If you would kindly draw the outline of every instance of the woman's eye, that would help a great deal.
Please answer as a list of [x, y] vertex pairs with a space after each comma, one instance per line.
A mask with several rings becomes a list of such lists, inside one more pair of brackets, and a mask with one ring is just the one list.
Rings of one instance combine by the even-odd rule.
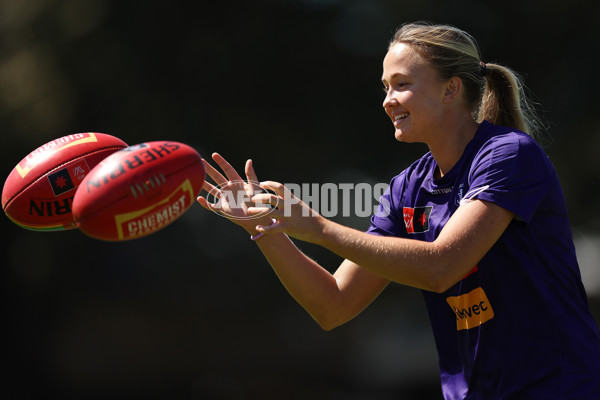
[[[408, 86], [408, 82], [399, 82], [393, 85], [394, 89], [399, 90], [407, 89], [405, 88]], [[385, 86], [382, 88], [383, 92], [387, 94], [390, 88]]]

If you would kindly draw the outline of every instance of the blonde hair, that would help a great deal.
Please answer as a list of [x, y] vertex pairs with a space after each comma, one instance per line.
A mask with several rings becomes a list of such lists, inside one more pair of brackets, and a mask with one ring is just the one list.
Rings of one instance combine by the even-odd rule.
[[460, 78], [463, 84], [465, 99], [475, 119], [479, 122], [485, 119], [495, 124], [506, 126], [525, 132], [536, 137], [544, 127], [532, 103], [526, 94], [526, 90], [519, 75], [507, 67], [492, 63], [486, 64], [482, 63], [480, 50], [475, 39], [465, 31], [449, 25], [436, 25], [424, 22], [403, 24], [396, 32], [390, 42], [389, 48], [398, 43], [409, 44], [436, 69], [442, 79], [447, 80], [454, 76]]

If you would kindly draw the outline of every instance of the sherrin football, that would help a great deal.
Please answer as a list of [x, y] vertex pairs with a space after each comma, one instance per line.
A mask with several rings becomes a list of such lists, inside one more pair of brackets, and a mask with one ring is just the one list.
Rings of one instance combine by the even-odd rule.
[[103, 159], [118, 150], [127, 147], [126, 143], [119, 138], [103, 133], [88, 132], [68, 135], [51, 141], [34, 150], [19, 162], [10, 173], [4, 184], [2, 195], [2, 207], [7, 216], [16, 224], [27, 229], [44, 231], [63, 230], [75, 228], [72, 213], [72, 202], [77, 188], [87, 174]]
[[102, 161], [85, 177], [75, 195], [73, 202], [73, 217], [82, 232], [94, 238], [109, 241], [123, 241], [142, 237], [158, 231], [176, 220], [193, 204], [201, 190], [205, 177], [205, 172], [200, 155], [196, 150], [185, 144], [172, 141], [152, 141], [131, 146], [114, 153]]

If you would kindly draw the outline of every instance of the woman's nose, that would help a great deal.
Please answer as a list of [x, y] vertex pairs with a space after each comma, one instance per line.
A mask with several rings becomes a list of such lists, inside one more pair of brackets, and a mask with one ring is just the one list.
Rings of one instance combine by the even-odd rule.
[[386, 91], [386, 95], [383, 102], [383, 106], [385, 109], [398, 105], [398, 103], [396, 99], [394, 98], [393, 93], [392, 91], [388, 91], [387, 93]]

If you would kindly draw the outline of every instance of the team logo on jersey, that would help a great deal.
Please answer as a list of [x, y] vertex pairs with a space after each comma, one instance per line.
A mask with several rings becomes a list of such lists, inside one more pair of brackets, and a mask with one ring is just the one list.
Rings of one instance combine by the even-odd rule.
[[416, 208], [404, 207], [403, 210], [403, 216], [406, 229], [408, 234], [427, 232], [429, 229], [429, 219], [433, 206], [426, 206], [424, 207], [414, 207]]
[[449, 296], [446, 300], [454, 313], [456, 318], [457, 331], [474, 328], [490, 320], [495, 316], [491, 305], [483, 289], [479, 287], [470, 292], [459, 296]]

